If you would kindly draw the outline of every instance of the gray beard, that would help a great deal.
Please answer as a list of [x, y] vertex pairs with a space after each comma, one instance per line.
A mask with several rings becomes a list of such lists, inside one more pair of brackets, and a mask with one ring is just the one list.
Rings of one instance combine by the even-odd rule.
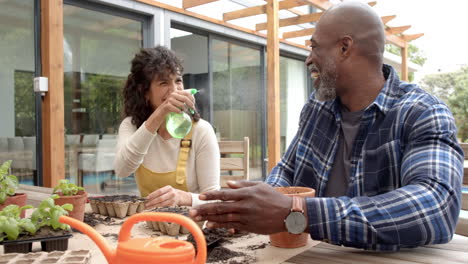
[[324, 67], [323, 74], [320, 75], [320, 79], [318, 87], [316, 87], [316, 91], [315, 98], [320, 101], [325, 101], [334, 100], [336, 97], [336, 87], [337, 75], [336, 66], [332, 60], [326, 60]]

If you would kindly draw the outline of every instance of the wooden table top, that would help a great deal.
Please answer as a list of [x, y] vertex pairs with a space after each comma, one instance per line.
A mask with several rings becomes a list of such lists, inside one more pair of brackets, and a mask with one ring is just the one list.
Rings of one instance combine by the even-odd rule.
[[455, 263], [468, 263], [468, 237], [455, 235], [452, 241], [447, 244], [433, 245], [411, 249], [402, 249], [401, 251], [393, 253], [387, 253], [367, 251], [353, 248], [341, 247], [332, 245], [322, 242], [315, 246], [287, 260], [282, 264], [322, 263], [320, 264], [334, 263], [332, 264], [341, 263], [393, 263], [401, 264], [405, 263], [434, 263], [438, 264]]

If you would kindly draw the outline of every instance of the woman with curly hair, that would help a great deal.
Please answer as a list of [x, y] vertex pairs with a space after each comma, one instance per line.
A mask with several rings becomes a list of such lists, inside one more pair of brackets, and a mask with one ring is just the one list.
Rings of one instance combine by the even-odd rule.
[[[199, 204], [198, 193], [219, 189], [219, 161], [220, 155], [217, 140], [212, 126], [201, 118], [196, 111], [193, 94], [184, 89], [182, 77], [183, 68], [181, 60], [176, 56], [174, 52], [162, 46], [143, 49], [136, 54], [131, 63], [131, 70], [123, 90], [124, 108], [124, 118], [119, 129], [117, 153], [114, 165], [117, 176], [126, 177], [134, 173], [139, 190], [142, 196], [148, 199], [146, 208], [163, 206], [184, 205], [190, 206]], [[166, 129], [165, 120], [166, 115], [172, 112], [180, 113], [181, 109], [192, 108], [192, 129], [184, 139], [173, 138]]]

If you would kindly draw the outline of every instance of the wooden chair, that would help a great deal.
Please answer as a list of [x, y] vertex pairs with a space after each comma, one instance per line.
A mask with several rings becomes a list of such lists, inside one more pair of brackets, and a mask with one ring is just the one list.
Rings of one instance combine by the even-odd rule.
[[227, 186], [226, 182], [229, 180], [249, 180], [249, 138], [245, 136], [243, 141], [219, 141], [219, 147], [221, 156], [220, 163], [221, 176], [220, 183], [222, 188], [226, 188]]
[[[468, 192], [464, 191], [463, 193], [462, 191], [462, 207], [456, 229], [455, 233], [460, 235], [467, 236], [468, 236]], [[468, 143], [462, 143], [461, 145], [463, 149], [465, 155], [464, 159], [465, 159], [464, 173], [463, 180], [463, 188], [468, 188], [468, 163], [467, 165], [468, 157]]]

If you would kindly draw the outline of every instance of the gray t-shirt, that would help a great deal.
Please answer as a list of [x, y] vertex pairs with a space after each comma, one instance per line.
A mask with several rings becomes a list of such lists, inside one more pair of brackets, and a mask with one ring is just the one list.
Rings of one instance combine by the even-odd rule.
[[358, 132], [363, 111], [354, 112], [350, 112], [345, 106], [341, 107], [342, 122], [339, 140], [339, 145], [333, 166], [330, 173], [325, 191], [325, 197], [337, 197], [346, 195], [351, 169], [351, 165], [350, 158], [354, 141]]

